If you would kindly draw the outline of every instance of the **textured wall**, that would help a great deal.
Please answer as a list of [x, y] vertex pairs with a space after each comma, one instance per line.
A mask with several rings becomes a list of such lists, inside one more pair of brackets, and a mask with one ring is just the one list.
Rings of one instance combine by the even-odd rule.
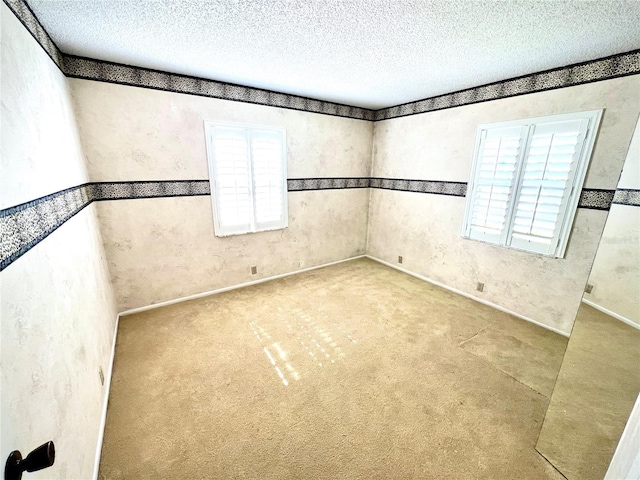
[[[371, 197], [367, 251], [373, 256], [395, 263], [398, 255], [403, 255], [405, 268], [495, 304], [564, 332], [570, 332], [606, 218], [607, 212], [579, 209], [565, 259], [554, 259], [463, 239], [460, 235], [466, 198], [380, 190], [372, 190]], [[615, 189], [640, 107], [640, 76], [633, 76], [569, 88], [526, 95], [379, 122], [375, 124], [372, 176], [469, 182], [476, 131], [478, 124], [601, 108], [605, 111], [585, 187]], [[477, 281], [485, 282], [484, 293], [475, 292]]]
[[[4, 460], [13, 449], [26, 453], [50, 439], [56, 443], [56, 463], [51, 469], [27, 475], [31, 478], [92, 478], [105, 391], [100, 382], [98, 371], [101, 366], [108, 373], [116, 310], [94, 208], [87, 207], [0, 274], [1, 308], [1, 410], [0, 457]], [[87, 177], [65, 77], [4, 4], [0, 4], [2, 28], [1, 119], [2, 126], [0, 207], [4, 208], [85, 182]]]
[[640, 478], [640, 394], [637, 399], [619, 443], [607, 472], [604, 480], [614, 480]]
[[[296, 270], [365, 253], [368, 189], [289, 192], [289, 227], [285, 230], [221, 238], [214, 237], [210, 197], [202, 197], [126, 200], [101, 203], [98, 208], [106, 252], [120, 310], [125, 310]], [[288, 178], [344, 176], [369, 176], [373, 126], [370, 122], [144, 89], [76, 79], [70, 80], [91, 181], [129, 180], [208, 179], [208, 171], [203, 122], [207, 120], [238, 122], [261, 125], [285, 126], [287, 133]], [[250, 265], [258, 266], [258, 275], [250, 275]]]
[[[584, 294], [586, 299], [635, 323], [640, 328], [640, 237], [640, 208], [633, 206], [612, 204], [589, 279], [594, 288], [591, 294]], [[634, 133], [632, 143], [626, 158], [618, 188], [625, 189], [640, 189], [640, 121]]]

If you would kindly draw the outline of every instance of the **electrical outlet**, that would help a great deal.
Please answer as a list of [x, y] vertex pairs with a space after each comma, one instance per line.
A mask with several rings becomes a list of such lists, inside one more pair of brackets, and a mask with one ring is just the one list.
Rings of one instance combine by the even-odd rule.
[[101, 384], [102, 385], [104, 385], [104, 379], [105, 381], [103, 370], [101, 366], [99, 368], [99, 376]]
[[484, 283], [482, 282], [477, 282], [477, 285], [476, 290], [480, 292], [483, 292], [484, 288]]
[[402, 256], [398, 256], [398, 263], [401, 264], [403, 263], [403, 258]]
[[590, 294], [591, 294], [594, 287], [592, 284], [587, 284], [585, 288], [585, 293]]
[[251, 273], [252, 275], [257, 274], [257, 266], [251, 266]]

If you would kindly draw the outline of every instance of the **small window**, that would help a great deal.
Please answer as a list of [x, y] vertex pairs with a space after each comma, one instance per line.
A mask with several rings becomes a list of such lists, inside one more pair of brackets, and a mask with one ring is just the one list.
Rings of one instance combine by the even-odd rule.
[[584, 112], [479, 126], [477, 136], [463, 228], [463, 237], [555, 257], [563, 258], [602, 113], [602, 110]]
[[280, 128], [263, 127], [205, 122], [205, 126], [215, 233], [218, 237], [286, 228], [288, 223], [286, 177], [286, 143], [285, 130]]

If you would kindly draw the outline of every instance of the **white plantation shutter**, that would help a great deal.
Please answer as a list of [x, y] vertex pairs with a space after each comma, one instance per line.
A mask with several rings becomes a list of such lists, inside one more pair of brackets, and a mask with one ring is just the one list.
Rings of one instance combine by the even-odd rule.
[[505, 241], [509, 209], [514, 192], [514, 187], [516, 183], [516, 174], [522, 151], [522, 142], [524, 127], [508, 127], [482, 131], [476, 165], [477, 173], [473, 182], [470, 217], [467, 228], [467, 236], [474, 239], [497, 243]]
[[470, 183], [463, 232], [465, 237], [546, 255], [563, 256], [565, 250], [602, 112], [602, 110], [479, 126], [474, 157], [473, 174]]
[[575, 120], [534, 125], [530, 134], [530, 145], [524, 163], [519, 192], [515, 205], [510, 245], [516, 248], [547, 254], [552, 254], [558, 243], [562, 229], [562, 219], [567, 208], [588, 127], [589, 120]]
[[255, 201], [255, 217], [257, 228], [261, 230], [277, 228], [283, 224], [285, 211], [284, 206], [284, 198], [286, 191], [285, 178], [283, 174], [283, 145], [281, 133], [277, 131], [253, 131], [251, 141], [253, 173], [253, 185]]
[[240, 125], [230, 125], [205, 122], [215, 232], [216, 236], [226, 236], [287, 227], [285, 137], [284, 130], [271, 128], [257, 128]]
[[250, 191], [250, 171], [249, 152], [245, 130], [240, 128], [233, 128], [217, 127], [212, 129], [211, 136], [211, 143], [213, 151], [213, 182], [212, 195], [215, 195], [216, 207], [215, 223], [220, 236], [247, 232], [251, 230], [253, 208]]

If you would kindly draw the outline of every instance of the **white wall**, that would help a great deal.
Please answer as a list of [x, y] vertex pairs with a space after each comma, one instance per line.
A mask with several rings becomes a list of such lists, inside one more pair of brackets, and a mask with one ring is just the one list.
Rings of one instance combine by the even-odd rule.
[[[606, 220], [606, 212], [579, 209], [566, 259], [551, 259], [462, 239], [459, 234], [464, 210], [464, 198], [381, 190], [354, 189], [289, 193], [289, 229], [227, 238], [214, 237], [210, 197], [167, 198], [102, 202], [86, 208], [0, 274], [2, 329], [2, 416], [0, 452], [4, 459], [16, 447], [25, 453], [49, 439], [57, 443], [57, 465], [30, 478], [86, 478], [91, 477], [105, 391], [97, 378], [100, 366], [107, 372], [117, 305], [109, 277], [115, 286], [118, 310], [134, 308], [367, 253], [393, 263], [400, 254], [407, 269], [568, 333]], [[615, 188], [640, 106], [640, 78], [635, 76], [455, 108], [375, 123], [200, 97], [83, 80], [66, 79], [4, 4], [0, 6], [2, 17], [2, 174], [0, 178], [0, 209], [88, 181], [208, 179], [203, 120], [215, 120], [279, 126], [287, 128], [288, 177], [374, 176], [468, 182], [476, 127], [483, 123], [599, 108], [606, 108], [586, 187]], [[485, 281], [485, 293], [474, 292], [476, 281]], [[249, 266], [258, 265], [258, 276], [250, 276]]]
[[634, 406], [606, 474], [605, 480], [636, 480], [640, 478], [640, 395], [639, 395]]
[[[610, 313], [640, 328], [640, 208], [635, 206], [612, 204], [588, 282], [594, 286], [591, 294], [585, 294], [584, 298], [594, 306]], [[638, 121], [624, 165], [618, 187], [622, 189], [640, 189], [640, 123]]]
[[[374, 189], [371, 193], [367, 253], [393, 264], [401, 254], [404, 268], [566, 333], [570, 333], [608, 212], [578, 209], [565, 259], [554, 259], [464, 239], [460, 235], [466, 198]], [[587, 177], [585, 187], [615, 189], [640, 108], [640, 75], [509, 98], [383, 121], [375, 124], [372, 176], [468, 182], [476, 133], [479, 124], [603, 108], [605, 112]], [[477, 281], [486, 283], [482, 294], [475, 290]]]
[[[66, 479], [92, 478], [105, 392], [99, 378], [99, 367], [107, 376], [116, 315], [115, 304], [94, 208], [89, 206], [0, 273], [2, 351], [0, 380], [1, 398], [0, 456], [4, 461], [12, 450], [19, 449], [25, 454], [48, 440], [54, 440], [56, 447], [56, 461], [53, 468], [25, 475], [29, 478]], [[65, 77], [5, 5], [1, 3], [1, 118], [2, 130], [0, 192], [0, 208], [6, 208], [88, 181]]]
[[[220, 238], [214, 236], [210, 197], [194, 197], [123, 200], [102, 202], [97, 206], [108, 260], [120, 311], [152, 304], [363, 254], [365, 247], [369, 193], [367, 189], [289, 192], [289, 227], [284, 230]], [[70, 79], [91, 181], [208, 179], [208, 171], [203, 121], [207, 120], [282, 126], [287, 130], [288, 178], [369, 176], [373, 123], [364, 121], [85, 80]], [[251, 265], [258, 266], [258, 275], [250, 275]]]

